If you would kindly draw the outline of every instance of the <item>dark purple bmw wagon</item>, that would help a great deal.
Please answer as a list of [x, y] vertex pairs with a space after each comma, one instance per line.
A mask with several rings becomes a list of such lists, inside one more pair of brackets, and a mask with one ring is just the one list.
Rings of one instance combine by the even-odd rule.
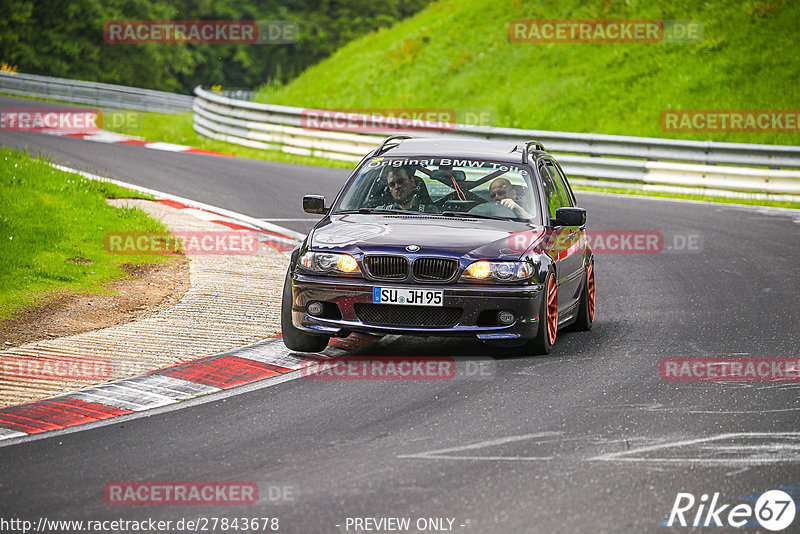
[[329, 208], [323, 196], [305, 196], [303, 204], [305, 212], [324, 215], [302, 243], [293, 251], [283, 293], [282, 312], [283, 341], [289, 349], [304, 352], [322, 351], [331, 337], [344, 337], [354, 332], [435, 336], [463, 336], [524, 346], [527, 354], [549, 353], [559, 328], [572, 324], [583, 330], [592, 329], [595, 301], [593, 257], [585, 236], [586, 211], [576, 206], [575, 198], [560, 166], [539, 142], [513, 143], [448, 139], [415, 139], [393, 135], [361, 161]]

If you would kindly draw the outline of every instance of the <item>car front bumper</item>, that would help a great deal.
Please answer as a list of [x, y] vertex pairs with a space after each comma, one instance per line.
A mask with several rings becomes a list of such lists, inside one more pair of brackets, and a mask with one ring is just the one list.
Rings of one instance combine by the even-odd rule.
[[[457, 336], [476, 337], [483, 340], [502, 340], [525, 339], [535, 337], [538, 331], [543, 288], [541, 284], [514, 286], [459, 284], [407, 284], [357, 279], [324, 277], [295, 273], [292, 279], [292, 294], [293, 298], [292, 315], [293, 324], [301, 330], [338, 337], [353, 332], [431, 336]], [[373, 288], [378, 287], [436, 289], [444, 291], [443, 307], [462, 309], [456, 325], [443, 327], [428, 327], [373, 324], [359, 319], [354, 306], [359, 303], [372, 304]], [[510, 325], [487, 324], [486, 318], [501, 310], [514, 313], [515, 321]], [[309, 315], [305, 307], [312, 301], [325, 302], [326, 313], [321, 317]]]

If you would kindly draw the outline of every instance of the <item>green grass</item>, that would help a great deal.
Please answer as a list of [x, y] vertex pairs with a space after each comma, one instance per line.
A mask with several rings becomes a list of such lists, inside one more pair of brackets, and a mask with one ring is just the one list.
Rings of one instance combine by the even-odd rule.
[[[661, 131], [661, 111], [683, 109], [800, 109], [800, 62], [796, 58], [800, 3], [787, 0], [744, 0], [740, 2], [708, 2], [704, 0], [606, 0], [597, 3], [580, 0], [438, 0], [415, 16], [352, 42], [286, 85], [268, 84], [257, 90], [256, 101], [312, 108], [442, 108], [455, 110], [459, 122], [469, 113], [487, 112], [492, 125], [517, 128], [735, 142], [800, 145], [800, 133], [678, 133]], [[518, 19], [695, 19], [703, 22], [704, 40], [695, 43], [511, 43], [508, 38], [509, 22]], [[248, 148], [204, 138], [192, 130], [190, 113], [175, 115], [144, 113], [142, 129], [127, 132], [151, 140], [184, 144], [240, 156], [296, 163], [352, 168], [351, 163]], [[772, 206], [795, 206], [790, 202], [735, 199], [630, 190], [625, 193]]]
[[17, 99], [43, 101], [57, 103], [62, 103], [66, 104], [70, 106], [79, 107], [89, 107], [83, 105], [72, 102], [61, 101], [55, 99], [36, 96], [15, 94], [6, 92], [0, 90], [0, 96], [5, 97]]
[[730, 204], [765, 206], [795, 209], [800, 209], [800, 202], [769, 200], [745, 199], [713, 196], [652, 191], [646, 191], [630, 188], [616, 188], [593, 186], [571, 186], [574, 191], [580, 191], [645, 196], [681, 199]]
[[[800, 3], [787, 0], [744, 0], [740, 2], [707, 2], [703, 0], [606, 0], [598, 3], [579, 0], [439, 0], [413, 17], [350, 43], [285, 86], [267, 85], [257, 91], [256, 101], [313, 108], [453, 108], [460, 118], [467, 112], [488, 111], [496, 126], [533, 129], [753, 143], [800, 144], [800, 133], [665, 133], [660, 126], [661, 111], [680, 109], [799, 109], [800, 95], [797, 28], [800, 24]], [[515, 43], [508, 41], [508, 24], [515, 19], [695, 19], [703, 22], [705, 39], [696, 43]]]
[[[109, 183], [86, 179], [78, 175], [53, 169], [45, 160], [32, 158], [24, 153], [2, 148], [0, 152], [0, 269], [0, 321], [10, 319], [19, 308], [43, 304], [58, 291], [104, 292], [103, 284], [110, 280], [127, 276], [119, 266], [128, 263], [150, 263], [167, 261], [165, 256], [108, 254], [104, 249], [104, 235], [110, 231], [131, 232], [165, 232], [167, 228], [138, 209], [117, 209], [104, 202], [108, 198], [151, 198]], [[77, 258], [92, 263], [76, 263]]]

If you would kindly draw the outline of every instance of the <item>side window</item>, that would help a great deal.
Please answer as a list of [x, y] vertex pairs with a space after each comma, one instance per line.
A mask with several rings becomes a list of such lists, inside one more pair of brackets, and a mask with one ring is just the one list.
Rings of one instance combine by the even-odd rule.
[[573, 206], [572, 200], [564, 182], [564, 177], [552, 161], [546, 160], [547, 169], [548, 169], [554, 180], [560, 196], [562, 207], [568, 207]]
[[555, 219], [556, 215], [556, 209], [557, 209], [563, 206], [559, 197], [559, 193], [551, 175], [547, 168], [542, 164], [538, 166], [542, 179], [543, 188], [548, 206], [549, 215], [550, 219]]

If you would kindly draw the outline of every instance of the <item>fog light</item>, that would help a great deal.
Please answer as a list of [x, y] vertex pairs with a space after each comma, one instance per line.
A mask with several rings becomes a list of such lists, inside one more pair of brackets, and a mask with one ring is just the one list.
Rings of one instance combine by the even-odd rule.
[[498, 314], [498, 320], [500, 324], [504, 325], [508, 325], [513, 323], [515, 319], [514, 313], [507, 311], [500, 311]]
[[315, 316], [321, 315], [323, 311], [323, 304], [318, 301], [312, 301], [307, 304], [306, 309], [309, 314]]

